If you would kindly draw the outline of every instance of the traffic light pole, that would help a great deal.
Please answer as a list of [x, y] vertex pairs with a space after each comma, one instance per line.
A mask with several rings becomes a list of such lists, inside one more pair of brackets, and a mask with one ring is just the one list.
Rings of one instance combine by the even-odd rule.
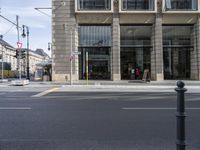
[[[19, 74], [19, 78], [21, 81], [21, 63], [19, 62], [21, 62], [18, 56], [17, 58], [17, 62]], [[18, 39], [18, 43], [20, 43], [19, 32], [19, 16], [16, 16], [17, 26], [17, 31]]]
[[27, 79], [30, 80], [29, 67], [29, 28], [27, 26]]
[[[26, 70], [27, 74], [26, 78], [29, 80], [30, 80], [29, 67], [29, 27], [24, 25], [23, 26], [23, 30], [22, 37], [27, 37], [27, 57], [26, 58], [27, 62], [26, 60], [27, 64], [27, 72]], [[25, 27], [26, 29], [26, 35], [25, 32]]]
[[1, 56], [2, 62], [2, 75], [1, 78], [3, 82], [4, 74], [4, 69], [3, 56], [3, 42], [2, 42], [1, 46], [2, 54], [2, 58]]

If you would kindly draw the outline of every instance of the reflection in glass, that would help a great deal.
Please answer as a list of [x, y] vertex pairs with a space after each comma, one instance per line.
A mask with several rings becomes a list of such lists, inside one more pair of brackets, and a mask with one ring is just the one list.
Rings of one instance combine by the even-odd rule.
[[120, 30], [121, 38], [121, 46], [135, 46], [133, 47], [138, 46], [151, 46], [151, 39], [152, 27], [150, 26], [121, 26]]
[[110, 66], [111, 62], [110, 57], [110, 48], [102, 47], [95, 47], [93, 48], [79, 48], [79, 50], [81, 53], [81, 55], [79, 55], [79, 78], [82, 79], [86, 79], [86, 52], [88, 52], [88, 78], [94, 80], [109, 80], [110, 78], [111, 69]]
[[79, 55], [79, 78], [82, 79], [86, 79], [86, 52], [88, 52], [88, 63], [89, 79], [96, 80], [106, 80], [111, 78], [111, 58], [110, 52], [111, 48], [111, 26], [109, 25], [81, 25], [79, 29], [79, 50], [81, 53], [81, 55]]
[[[132, 47], [134, 48], [121, 48], [121, 54], [120, 52], [121, 60], [121, 79], [124, 80], [141, 80], [142, 78], [143, 73], [145, 69], [149, 69], [150, 71], [150, 56], [151, 48], [149, 47], [140, 47], [136, 48]], [[139, 69], [139, 73], [137, 76], [136, 72], [136, 69]]]
[[178, 46], [192, 46], [192, 42], [191, 35], [193, 27], [191, 26], [163, 26], [163, 45], [166, 46], [171, 46], [169, 45]]
[[79, 29], [79, 46], [83, 47], [87, 46], [92, 47], [111, 46], [111, 26], [108, 25], [100, 26], [81, 25]]
[[78, 9], [81, 10], [110, 10], [111, 8], [111, 0], [78, 0]]
[[122, 0], [122, 5], [123, 3], [122, 8], [122, 10], [131, 10], [135, 11], [134, 10], [138, 11], [145, 10], [145, 11], [148, 10], [153, 11], [154, 9], [154, 0]]
[[166, 9], [169, 10], [174, 10], [172, 11], [181, 10], [196, 10], [198, 9], [197, 5], [198, 7], [198, 3], [197, 0], [167, 0], [165, 1], [166, 5]]
[[193, 39], [191, 33], [192, 35], [193, 26], [163, 26], [163, 53], [164, 73], [164, 78], [167, 79], [190, 79], [190, 71], [191, 73], [190, 64], [191, 66], [190, 59], [190, 53], [193, 48]]
[[190, 49], [192, 48], [178, 48], [172, 47], [174, 48], [164, 48], [163, 52], [164, 68], [164, 78], [167, 79], [190, 79]]
[[[142, 79], [142, 76], [145, 69], [149, 69], [150, 70], [151, 47], [152, 47], [151, 43], [151, 39], [152, 27], [150, 26], [132, 26], [128, 25], [128, 26], [125, 25], [120, 27], [121, 43], [120, 58], [121, 56], [121, 79], [124, 80], [133, 80]], [[137, 70], [139, 70], [139, 74], [137, 74]]]

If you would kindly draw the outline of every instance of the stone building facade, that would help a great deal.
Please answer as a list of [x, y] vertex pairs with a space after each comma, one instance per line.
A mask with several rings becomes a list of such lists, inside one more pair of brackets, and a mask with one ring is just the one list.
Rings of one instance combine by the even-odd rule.
[[[0, 61], [1, 63], [3, 57], [3, 62], [10, 64], [12, 72], [13, 71], [17, 71], [17, 67], [18, 67], [17, 63], [16, 52], [16, 48], [15, 48], [8, 43], [2, 39], [0, 39]], [[48, 61], [50, 58], [42, 49], [38, 49], [35, 51], [29, 49], [29, 70], [31, 75], [33, 75], [35, 73], [36, 69], [36, 64], [38, 64], [44, 61]], [[23, 75], [25, 76], [26, 75], [27, 67], [27, 61], [26, 56], [25, 58], [20, 60], [20, 66], [22, 74]], [[27, 49], [25, 48], [23, 48], [21, 49], [25, 51], [25, 54], [27, 54]]]
[[182, 1], [176, 0], [90, 0], [52, 0], [52, 46], [53, 54], [52, 52], [53, 63], [52, 80], [59, 81], [69, 80], [72, 74], [72, 80], [86, 79], [86, 74], [88, 69], [89, 79], [110, 80], [131, 80], [142, 79], [145, 70], [149, 70], [151, 80], [185, 79], [194, 80], [200, 80], [200, 4], [198, 0], [184, 0]]

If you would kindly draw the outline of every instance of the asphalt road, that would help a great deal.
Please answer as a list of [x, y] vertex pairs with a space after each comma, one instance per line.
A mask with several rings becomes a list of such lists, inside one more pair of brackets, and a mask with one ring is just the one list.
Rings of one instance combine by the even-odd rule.
[[[167, 93], [129, 92], [54, 92], [42, 97], [30, 97], [38, 92], [5, 92], [0, 92], [0, 150], [175, 150], [176, 148], [176, 93]], [[200, 94], [191, 93], [186, 95], [186, 111], [187, 115], [186, 122], [186, 128], [187, 150], [200, 150], [200, 99]]]

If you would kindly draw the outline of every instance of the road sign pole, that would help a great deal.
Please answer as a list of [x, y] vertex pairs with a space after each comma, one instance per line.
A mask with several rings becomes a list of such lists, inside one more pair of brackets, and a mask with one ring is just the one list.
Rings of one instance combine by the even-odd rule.
[[86, 52], [86, 76], [87, 86], [88, 84], [88, 52]]
[[72, 29], [70, 29], [71, 42], [70, 47], [71, 45], [70, 52], [70, 58], [71, 56], [70, 61], [70, 85], [72, 85], [72, 59], [73, 61], [72, 52]]
[[1, 77], [3, 82], [4, 74], [4, 69], [3, 56], [3, 44], [1, 45], [2, 53], [2, 57], [1, 55], [2, 63], [2, 76]]

